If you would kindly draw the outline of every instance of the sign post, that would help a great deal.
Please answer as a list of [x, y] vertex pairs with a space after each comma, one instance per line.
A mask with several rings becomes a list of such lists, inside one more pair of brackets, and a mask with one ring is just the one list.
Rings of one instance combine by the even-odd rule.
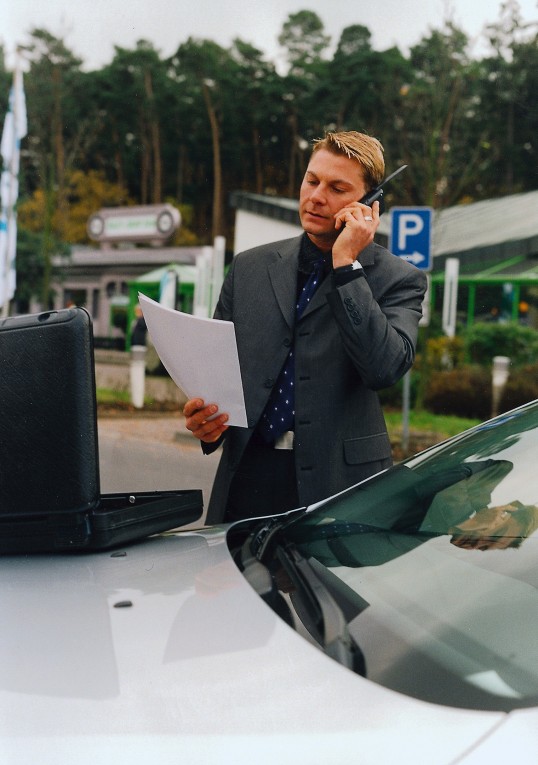
[[[396, 207], [391, 209], [391, 222], [389, 242], [389, 250], [395, 255], [405, 260], [420, 269], [429, 272], [432, 266], [431, 240], [433, 211], [431, 207]], [[410, 370], [403, 377], [402, 406], [402, 447], [404, 454], [407, 454], [409, 442], [410, 381]], [[429, 321], [429, 289], [424, 300], [422, 325], [427, 325]]]
[[457, 309], [458, 282], [459, 276], [459, 259], [455, 258], [447, 258], [445, 266], [444, 299], [443, 303], [442, 324], [443, 329], [447, 336], [453, 338], [456, 331]]

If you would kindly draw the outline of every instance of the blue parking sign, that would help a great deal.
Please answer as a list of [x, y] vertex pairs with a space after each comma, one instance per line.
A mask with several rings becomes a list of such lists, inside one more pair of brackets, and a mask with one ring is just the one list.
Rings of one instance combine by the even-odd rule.
[[431, 244], [432, 222], [433, 211], [431, 207], [396, 207], [391, 209], [391, 231], [389, 239], [389, 250], [395, 255], [406, 260], [422, 270], [430, 271], [432, 267]]

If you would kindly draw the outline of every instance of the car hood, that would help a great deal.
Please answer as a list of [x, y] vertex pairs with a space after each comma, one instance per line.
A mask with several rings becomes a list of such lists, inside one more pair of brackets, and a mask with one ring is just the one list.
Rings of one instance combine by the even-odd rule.
[[[338, 665], [276, 617], [245, 581], [229, 555], [224, 527], [200, 531], [165, 534], [117, 551], [96, 554], [1, 557], [0, 592], [2, 628], [0, 647], [0, 760], [4, 763], [77, 763], [156, 762], [220, 763], [229, 761], [296, 762], [308, 757], [309, 763], [388, 762], [397, 757], [399, 763], [451, 763], [518, 714], [474, 712], [434, 706], [382, 688]], [[518, 739], [511, 741], [510, 758], [517, 759]], [[529, 752], [528, 740], [524, 753], [535, 763], [537, 752]]]

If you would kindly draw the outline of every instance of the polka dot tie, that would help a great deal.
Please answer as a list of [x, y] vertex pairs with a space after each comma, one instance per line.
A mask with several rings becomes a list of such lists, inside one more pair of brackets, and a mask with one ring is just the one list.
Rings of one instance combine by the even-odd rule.
[[[293, 344], [271, 394], [267, 405], [260, 421], [259, 430], [264, 439], [269, 443], [273, 443], [286, 431], [293, 430], [295, 410], [294, 385], [295, 374], [294, 361], [294, 349]], [[313, 270], [300, 293], [296, 307], [296, 319], [299, 319], [313, 296], [322, 279], [324, 263], [322, 257], [313, 265]]]

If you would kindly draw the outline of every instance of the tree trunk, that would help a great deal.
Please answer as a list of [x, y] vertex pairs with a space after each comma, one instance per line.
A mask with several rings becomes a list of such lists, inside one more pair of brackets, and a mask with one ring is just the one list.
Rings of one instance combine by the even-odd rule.
[[146, 70], [144, 74], [144, 81], [146, 97], [149, 103], [149, 131], [150, 135], [152, 164], [153, 168], [152, 189], [152, 200], [155, 205], [162, 201], [162, 166], [160, 140], [160, 133], [159, 122], [156, 116], [156, 111], [154, 101], [151, 73]]
[[124, 189], [126, 188], [125, 176], [124, 174], [123, 161], [120, 146], [120, 140], [117, 128], [114, 128], [113, 135], [114, 155], [114, 165], [116, 173], [116, 183]]
[[43, 185], [45, 200], [42, 243], [41, 241], [43, 264], [43, 276], [41, 288], [41, 302], [42, 310], [49, 310], [51, 301], [50, 287], [52, 272], [52, 255], [54, 247], [53, 224], [53, 218], [55, 206], [54, 191], [54, 178], [55, 170], [54, 161], [52, 157], [45, 161], [45, 165], [43, 169], [43, 177], [44, 181]]
[[255, 177], [255, 189], [257, 194], [263, 194], [264, 185], [263, 180], [263, 171], [261, 157], [260, 135], [257, 128], [253, 126], [252, 136], [254, 157]]
[[55, 178], [57, 186], [57, 199], [56, 203], [58, 214], [57, 233], [60, 237], [64, 236], [68, 213], [65, 189], [65, 151], [63, 135], [63, 125], [61, 95], [61, 70], [57, 67], [53, 67], [53, 115], [52, 119], [53, 129], [53, 141], [55, 156]]
[[296, 176], [295, 169], [296, 162], [298, 141], [297, 124], [297, 116], [293, 112], [289, 117], [289, 122], [291, 129], [291, 148], [289, 157], [288, 180], [288, 188], [287, 195], [290, 199], [295, 196], [295, 180]]
[[183, 194], [185, 170], [186, 158], [186, 148], [184, 144], [181, 144], [179, 148], [178, 159], [178, 164], [176, 186], [176, 199], [180, 205], [183, 201]]
[[217, 236], [223, 234], [222, 227], [222, 169], [220, 151], [220, 137], [218, 119], [212, 103], [208, 85], [204, 81], [202, 84], [203, 94], [211, 129], [213, 154], [213, 166], [214, 182], [213, 195], [212, 218], [212, 235], [213, 239]]
[[514, 183], [514, 167], [513, 163], [514, 145], [514, 102], [511, 96], [508, 104], [507, 125], [507, 146], [508, 150], [506, 153], [507, 157], [505, 181], [506, 189], [506, 193], [509, 195], [513, 193]]

